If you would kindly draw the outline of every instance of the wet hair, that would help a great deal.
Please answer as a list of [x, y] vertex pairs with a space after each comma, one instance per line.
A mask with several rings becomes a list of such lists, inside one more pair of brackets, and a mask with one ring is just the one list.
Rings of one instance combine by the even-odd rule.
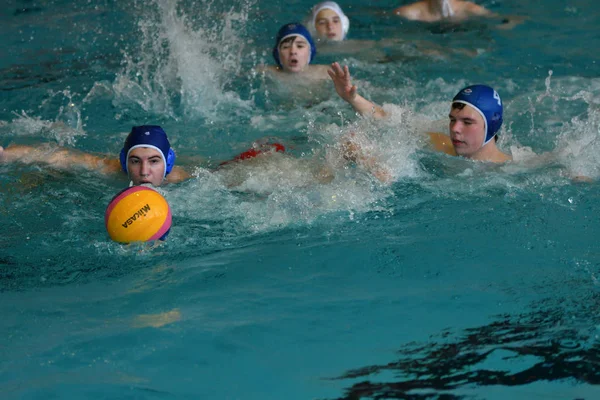
[[280, 42], [278, 47], [279, 47], [280, 49], [283, 44], [292, 43], [301, 36], [299, 35], [295, 35], [297, 36], [291, 36], [287, 38], [284, 39]]
[[455, 102], [453, 102], [451, 106], [451, 109], [455, 109], [462, 110], [466, 105], [465, 103]]

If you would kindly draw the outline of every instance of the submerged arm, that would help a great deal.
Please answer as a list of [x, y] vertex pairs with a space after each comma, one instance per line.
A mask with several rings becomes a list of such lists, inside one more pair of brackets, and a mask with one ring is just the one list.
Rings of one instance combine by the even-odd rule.
[[354, 133], [346, 136], [344, 140], [341, 144], [343, 158], [363, 168], [369, 172], [382, 183], [391, 183], [392, 179], [392, 175], [388, 168], [381, 164], [381, 162], [375, 156], [368, 154], [360, 144], [353, 140], [354, 138]]

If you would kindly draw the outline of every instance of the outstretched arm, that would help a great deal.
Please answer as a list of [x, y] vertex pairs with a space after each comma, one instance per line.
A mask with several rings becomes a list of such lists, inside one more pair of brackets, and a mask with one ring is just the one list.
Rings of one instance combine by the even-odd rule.
[[61, 169], [67, 169], [75, 167], [80, 167], [101, 172], [106, 174], [117, 173], [120, 169], [119, 161], [115, 159], [110, 159], [94, 155], [58, 147], [56, 148], [51, 148], [44, 146], [35, 146], [13, 145], [4, 149], [0, 146], [0, 162], [20, 162], [28, 164], [35, 163], [43, 163]]
[[[119, 160], [58, 147], [56, 148], [51, 148], [44, 146], [38, 146], [12, 145], [5, 149], [0, 146], [0, 163], [5, 162], [19, 162], [27, 164], [38, 163], [42, 163], [60, 169], [84, 168], [90, 170], [94, 170], [107, 175], [118, 174], [122, 173], [122, 169]], [[166, 180], [171, 183], [176, 183], [190, 178], [192, 176], [181, 167], [175, 166], [169, 175], [167, 175]]]
[[334, 62], [328, 72], [334, 84], [336, 91], [340, 97], [351, 105], [355, 111], [364, 116], [368, 116], [371, 115], [377, 118], [382, 118], [387, 116], [387, 113], [379, 106], [373, 103], [361, 96], [357, 93], [357, 87], [351, 83], [351, 78], [348, 66], [341, 67], [339, 63]]

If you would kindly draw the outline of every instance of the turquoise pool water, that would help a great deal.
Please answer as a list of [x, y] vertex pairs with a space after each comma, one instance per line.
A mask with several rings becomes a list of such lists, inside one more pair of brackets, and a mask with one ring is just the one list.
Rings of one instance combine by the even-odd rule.
[[[194, 179], [164, 188], [175, 218], [168, 242], [158, 246], [123, 246], [109, 241], [103, 226], [104, 207], [128, 181], [77, 170], [62, 171], [41, 165], [0, 164], [0, 334], [0, 387], [3, 398], [234, 399], [596, 399], [600, 394], [598, 325], [600, 254], [597, 247], [600, 155], [599, 7], [592, 1], [547, 2], [487, 1], [480, 3], [501, 14], [529, 16], [529, 20], [509, 32], [480, 21], [460, 26], [402, 23], [388, 13], [398, 2], [341, 2], [351, 20], [350, 39], [376, 41], [368, 50], [318, 55], [317, 62], [349, 64], [362, 93], [394, 113], [390, 122], [359, 120], [326, 84], [292, 91], [250, 72], [255, 65], [269, 60], [273, 37], [281, 24], [302, 18], [312, 2], [106, 1], [88, 2], [9, 0], [0, 12], [3, 56], [0, 60], [0, 145], [41, 143], [115, 155], [132, 124], [158, 123], [169, 133], [181, 164], [196, 172]], [[469, 83], [487, 83], [496, 87], [505, 101], [505, 123], [499, 144], [516, 158], [509, 165], [492, 167], [430, 152], [417, 132], [445, 127], [450, 96]], [[395, 184], [382, 186], [363, 170], [336, 164], [337, 138], [350, 131], [372, 144], [372, 151], [393, 170]], [[286, 144], [290, 155], [218, 174], [213, 168], [263, 137], [275, 137]], [[313, 168], [329, 163], [334, 166], [335, 178], [325, 185], [311, 179]], [[592, 179], [585, 183], [572, 179], [580, 174]]]

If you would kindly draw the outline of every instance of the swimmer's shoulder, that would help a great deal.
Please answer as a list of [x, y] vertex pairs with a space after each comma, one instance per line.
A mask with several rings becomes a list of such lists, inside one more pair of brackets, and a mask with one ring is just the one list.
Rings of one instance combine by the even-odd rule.
[[411, 4], [407, 5], [396, 8], [393, 12], [394, 14], [409, 20], [421, 20], [422, 18], [421, 2]]
[[494, 159], [490, 160], [491, 161], [499, 164], [508, 162], [513, 160], [513, 157], [510, 155], [503, 152], [499, 150], [498, 153]]
[[314, 64], [310, 64], [309, 67], [310, 72], [313, 77], [321, 79], [330, 79], [327, 71], [330, 69], [330, 65]]
[[172, 183], [176, 183], [184, 181], [191, 178], [193, 176], [183, 168], [179, 166], [174, 166], [170, 173], [166, 177], [167, 182]]
[[437, 151], [442, 152], [449, 155], [455, 156], [457, 155], [453, 146], [451, 140], [449, 136], [445, 134], [437, 132], [428, 132], [427, 134], [429, 135], [432, 148]]
[[457, 12], [460, 16], [464, 17], [475, 16], [491, 16], [493, 13], [484, 7], [470, 1], [459, 1], [458, 4], [458, 9], [454, 11]]

